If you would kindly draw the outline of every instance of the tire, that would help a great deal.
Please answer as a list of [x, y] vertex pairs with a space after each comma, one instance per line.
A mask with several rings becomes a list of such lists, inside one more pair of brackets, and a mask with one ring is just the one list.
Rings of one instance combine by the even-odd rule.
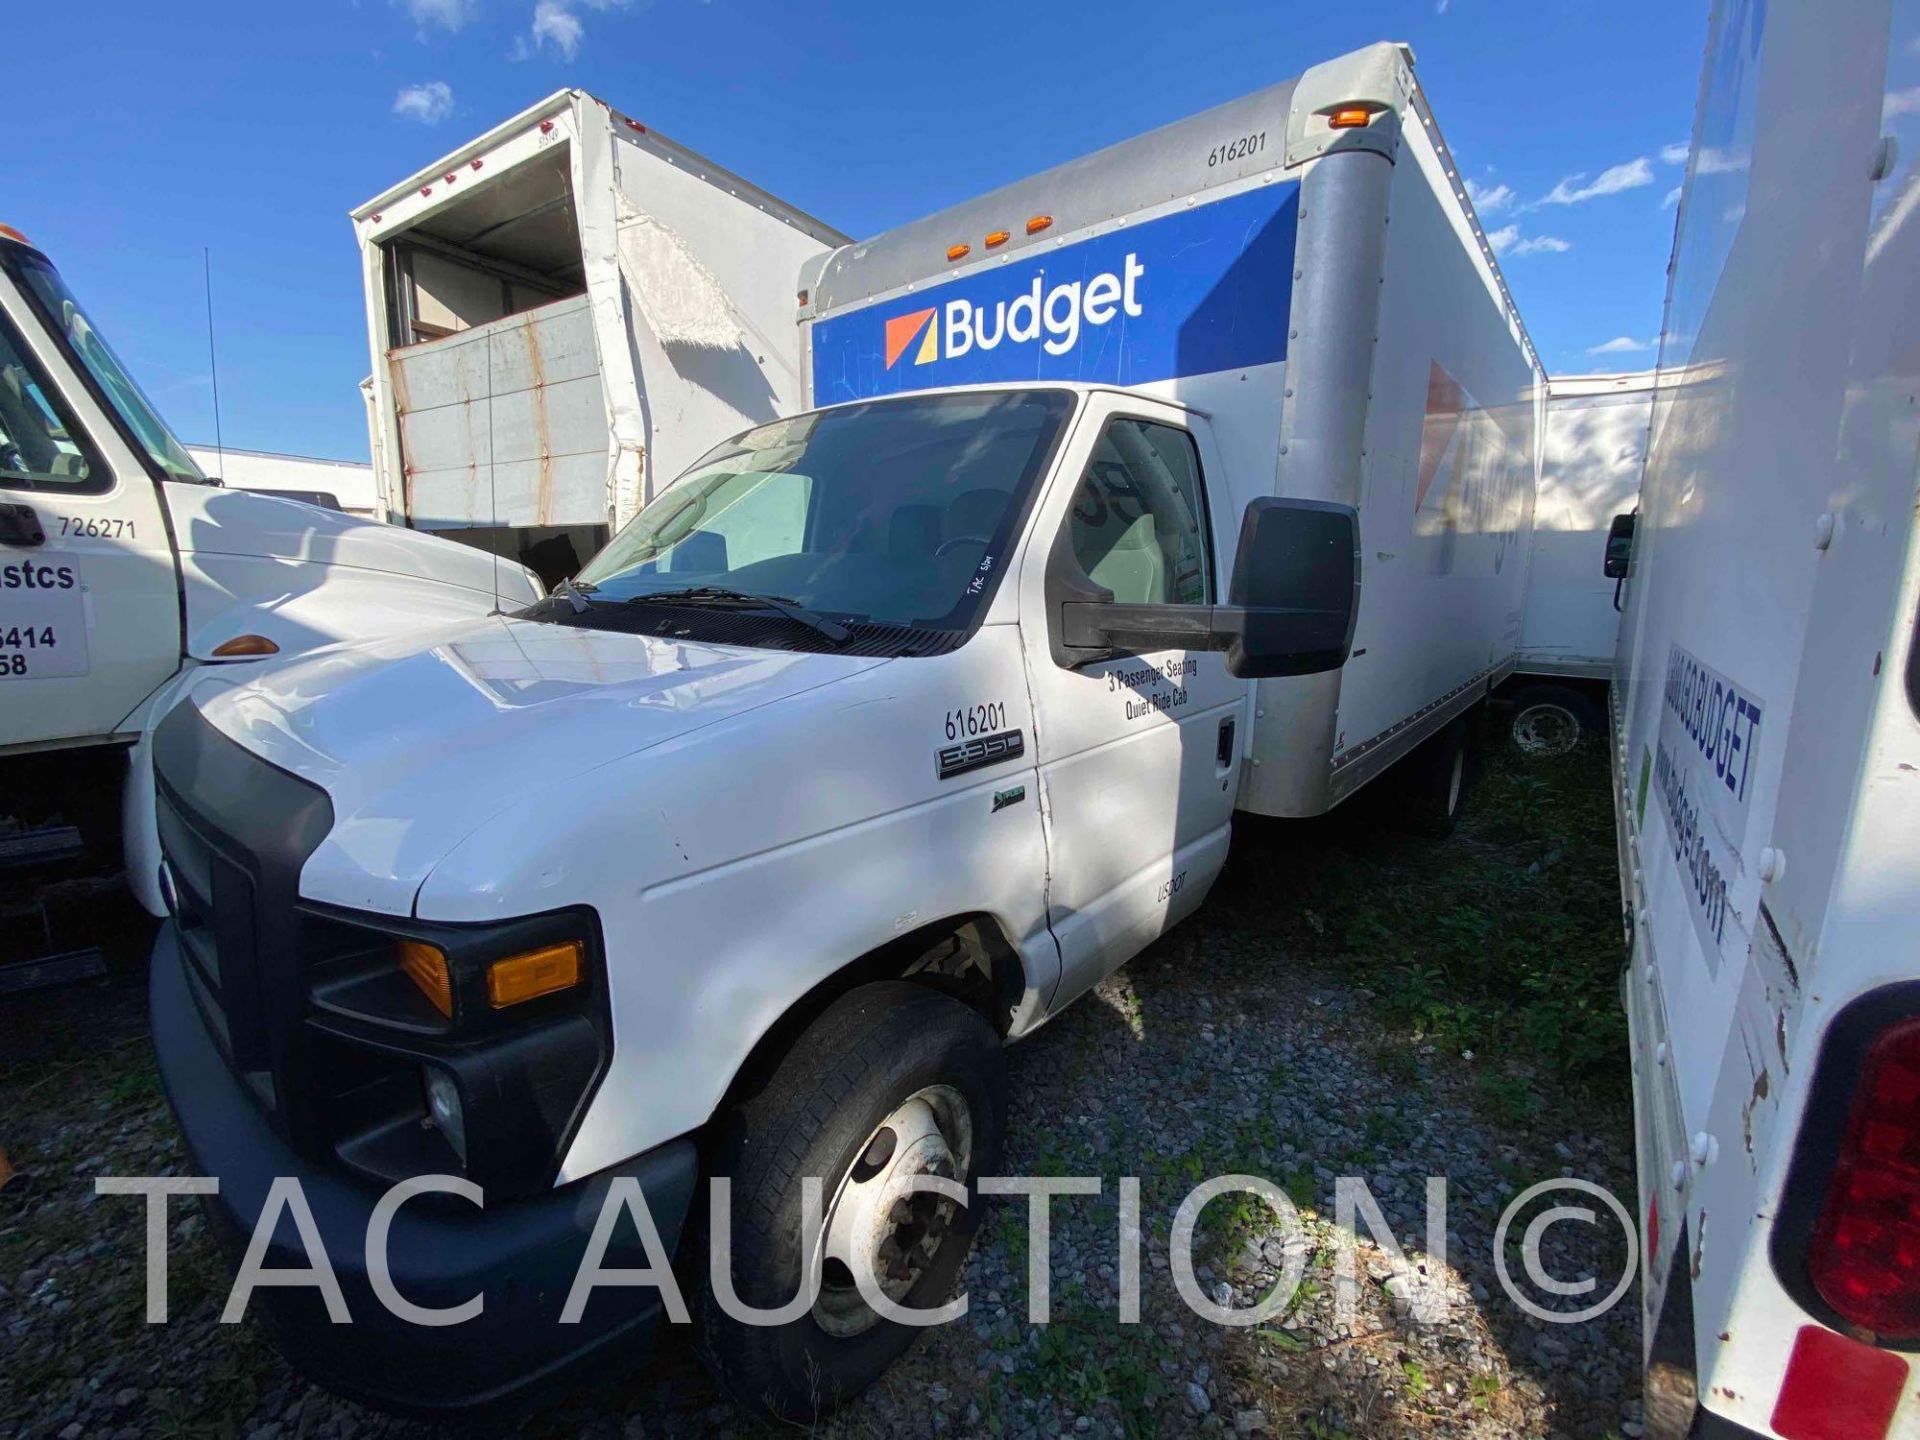
[[1568, 754], [1601, 731], [1602, 717], [1599, 709], [1587, 695], [1564, 685], [1528, 685], [1514, 692], [1509, 734], [1516, 748], [1532, 758], [1548, 758]]
[[[886, 1216], [876, 1269], [895, 1304], [934, 1309], [946, 1300], [971, 1245], [981, 1215], [976, 1178], [997, 1172], [1005, 1125], [1006, 1087], [1001, 1041], [983, 1017], [956, 999], [922, 986], [896, 981], [860, 986], [830, 1005], [776, 1064], [762, 1086], [722, 1118], [711, 1173], [732, 1178], [731, 1267], [735, 1292], [744, 1304], [768, 1310], [789, 1303], [801, 1290], [801, 1177], [821, 1176], [828, 1248], [821, 1293], [811, 1310], [783, 1326], [754, 1326], [725, 1314], [712, 1290], [704, 1213], [689, 1262], [701, 1271], [699, 1326], [701, 1353], [723, 1387], [743, 1406], [780, 1420], [810, 1424], [860, 1393], [914, 1342], [919, 1329], [877, 1317], [849, 1286], [851, 1272], [833, 1255], [836, 1235], [863, 1234], [853, 1216]], [[946, 1142], [948, 1166], [969, 1192], [964, 1211], [925, 1196], [874, 1208], [867, 1199], [904, 1173], [938, 1173], [940, 1139], [911, 1127], [931, 1114]], [[921, 1134], [901, 1146], [901, 1132]]]
[[1401, 762], [1404, 767], [1402, 818], [1407, 829], [1426, 838], [1443, 839], [1453, 833], [1463, 809], [1472, 774], [1472, 713], [1451, 721]]

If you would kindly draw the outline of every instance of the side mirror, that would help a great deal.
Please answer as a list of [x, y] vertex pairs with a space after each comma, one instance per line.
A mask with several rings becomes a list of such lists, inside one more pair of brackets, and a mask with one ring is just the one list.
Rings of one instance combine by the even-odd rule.
[[1056, 663], [1071, 669], [1121, 656], [1164, 649], [1226, 651], [1229, 672], [1241, 678], [1269, 678], [1318, 673], [1340, 668], [1347, 658], [1359, 606], [1358, 514], [1350, 507], [1309, 500], [1263, 498], [1250, 502], [1243, 519], [1226, 606], [1116, 603], [1111, 592], [1089, 582], [1074, 559], [1064, 529], [1050, 558], [1048, 579], [1052, 648]]
[[1637, 512], [1615, 515], [1611, 521], [1604, 554], [1603, 571], [1605, 578], [1620, 580], [1628, 575], [1637, 518]]

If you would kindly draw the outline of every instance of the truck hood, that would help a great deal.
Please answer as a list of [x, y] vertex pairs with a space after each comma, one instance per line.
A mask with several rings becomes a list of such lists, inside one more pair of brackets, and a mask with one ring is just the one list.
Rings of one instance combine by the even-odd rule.
[[414, 578], [459, 587], [485, 596], [498, 592], [508, 608], [529, 603], [543, 593], [537, 580], [519, 564], [451, 540], [275, 496], [207, 485], [174, 483], [163, 488], [180, 550], [193, 555], [267, 559], [283, 566], [332, 566]]
[[300, 893], [308, 899], [391, 914], [410, 915], [420, 887], [442, 856], [491, 818], [515, 808], [535, 827], [565, 813], [585, 773], [619, 759], [887, 662], [883, 659], [749, 649], [605, 632], [492, 616], [426, 633], [361, 645], [332, 647], [200, 702], [208, 722], [270, 763], [327, 791], [335, 826], [304, 866]]

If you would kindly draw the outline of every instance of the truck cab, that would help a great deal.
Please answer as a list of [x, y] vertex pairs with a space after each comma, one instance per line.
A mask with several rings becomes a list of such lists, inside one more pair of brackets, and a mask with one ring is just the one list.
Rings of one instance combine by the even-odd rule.
[[334, 642], [531, 602], [540, 587], [517, 565], [317, 507], [225, 488], [207, 477], [167, 427], [48, 258], [14, 231], [0, 229], [0, 688], [0, 772], [13, 818], [81, 817], [108, 842], [115, 835], [130, 754], [137, 781], [125, 787], [131, 880], [151, 909], [160, 912], [142, 736], [188, 680], [210, 668], [227, 669], [230, 681], [272, 659]]
[[[962, 389], [857, 402], [757, 427], [713, 449], [558, 592], [525, 611], [379, 645], [336, 649], [174, 710], [154, 740], [170, 925], [153, 957], [154, 1030], [165, 1080], [196, 1160], [245, 1229], [278, 1175], [302, 1180], [357, 1322], [336, 1334], [296, 1291], [273, 1298], [306, 1363], [329, 1383], [392, 1408], [463, 1409], [500, 1379], [500, 1343], [542, 1374], [661, 1314], [654, 1291], [597, 1296], [579, 1329], [558, 1323], [569, 1288], [556, 1280], [479, 1330], [389, 1332], [356, 1255], [379, 1190], [427, 1174], [461, 1176], [486, 1195], [485, 1216], [419, 1214], [412, 1249], [388, 1261], [404, 1294], [436, 1296], [488, 1274], [517, 1283], [571, 1273], [610, 1185], [634, 1182], [669, 1247], [687, 1221], [697, 1174], [783, 1195], [806, 1174], [844, 1181], [824, 1223], [824, 1286], [798, 1341], [707, 1317], [740, 1392], [788, 1415], [859, 1390], [909, 1338], [861, 1297], [875, 1273], [894, 1302], [924, 1305], [953, 1277], [972, 1222], [957, 1210], [886, 1222], [916, 1179], [991, 1174], [1005, 1111], [999, 1044], [1034, 1029], [1200, 904], [1224, 861], [1255, 677], [1327, 670], [1345, 658], [1357, 595], [1354, 515], [1318, 501], [1238, 500], [1203, 414], [1122, 391], [1059, 385]], [[767, 1103], [819, 1104], [822, 1065], [855, 1086], [793, 1170], [761, 1175]], [[884, 1132], [916, 1138], [857, 1181], [850, 1166]], [[741, 1285], [776, 1291], [789, 1277], [775, 1265], [743, 1268]], [[719, 1132], [740, 1142], [703, 1164], [696, 1138]], [[823, 1364], [834, 1378], [823, 1399], [804, 1373]], [[741, 1219], [740, 1245], [777, 1243]]]

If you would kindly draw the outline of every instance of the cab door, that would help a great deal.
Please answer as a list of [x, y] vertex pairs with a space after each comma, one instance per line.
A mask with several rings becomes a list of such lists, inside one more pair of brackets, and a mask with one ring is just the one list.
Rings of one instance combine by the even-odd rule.
[[111, 738], [129, 716], [180, 664], [180, 601], [175, 561], [157, 483], [79, 383], [7, 270], [0, 270], [0, 750]]
[[1207, 497], [1214, 456], [1203, 419], [1178, 407], [1098, 391], [1090, 395], [1038, 515], [1021, 573], [1021, 635], [1033, 700], [1039, 777], [1049, 846], [1049, 919], [1061, 952], [1063, 974], [1052, 1004], [1063, 1005], [1199, 905], [1224, 862], [1247, 722], [1250, 684], [1229, 675], [1223, 654], [1169, 649], [1070, 668], [1055, 657], [1050, 635], [1049, 568], [1068, 565], [1121, 602], [1200, 605], [1220, 600], [1229, 549], [1214, 513], [1230, 508]]

